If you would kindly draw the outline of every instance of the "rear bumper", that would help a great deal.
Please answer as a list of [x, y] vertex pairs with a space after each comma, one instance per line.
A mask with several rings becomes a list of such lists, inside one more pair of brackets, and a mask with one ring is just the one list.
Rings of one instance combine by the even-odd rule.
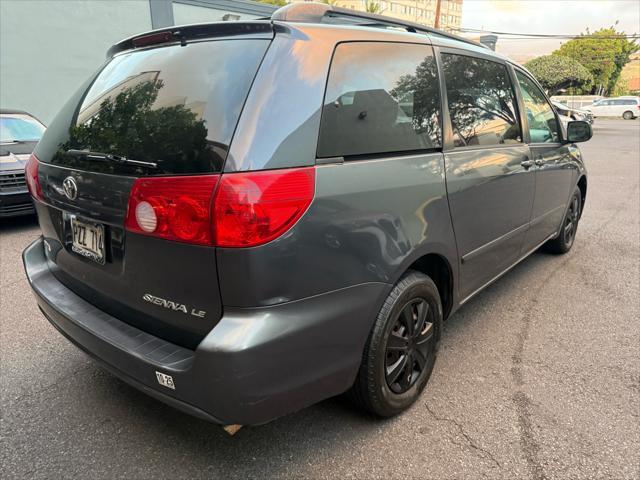
[[5, 217], [10, 217], [23, 215], [27, 215], [35, 213], [35, 209], [28, 191], [20, 192], [0, 192], [0, 218]]
[[[43, 242], [40, 238], [23, 251], [23, 259], [27, 276], [41, 309], [48, 320], [66, 337], [123, 380], [150, 395], [192, 415], [222, 424], [261, 424], [347, 390], [353, 382], [359, 365], [364, 344], [378, 309], [390, 286], [383, 283], [367, 283], [280, 305], [249, 309], [226, 308], [222, 319], [193, 351], [148, 334], [105, 313], [75, 294], [56, 279], [49, 269]], [[155, 372], [171, 375], [175, 385], [175, 391], [159, 385]]]

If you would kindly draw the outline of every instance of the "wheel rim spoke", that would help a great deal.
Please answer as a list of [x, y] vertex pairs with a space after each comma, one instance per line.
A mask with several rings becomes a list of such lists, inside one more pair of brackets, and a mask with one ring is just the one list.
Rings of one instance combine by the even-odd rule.
[[570, 235], [571, 232], [573, 228], [573, 225], [570, 221], [565, 227], [564, 231], [566, 236]]
[[423, 349], [416, 349], [415, 352], [414, 358], [418, 365], [418, 369], [421, 373], [425, 368], [427, 363], [427, 354], [426, 354], [421, 350]]
[[398, 379], [398, 383], [402, 389], [402, 391], [408, 390], [412, 384], [413, 366], [414, 360], [413, 355], [414, 354], [410, 353], [406, 356], [405, 367]]
[[424, 301], [420, 301], [417, 305], [417, 321], [416, 328], [414, 334], [415, 338], [416, 337], [422, 336], [426, 327], [426, 320], [428, 316], [429, 311], [429, 307], [428, 303]]
[[408, 348], [408, 340], [395, 332], [391, 332], [391, 333], [387, 341], [387, 350], [394, 351], [406, 351]]
[[432, 339], [434, 331], [434, 324], [430, 322], [427, 322], [421, 334], [416, 343], [416, 345], [422, 349], [422, 346], [428, 343]]
[[414, 304], [410, 303], [405, 306], [402, 312], [405, 322], [404, 322], [406, 329], [407, 336], [409, 337], [413, 336], [415, 319], [414, 316]]
[[399, 358], [397, 362], [390, 366], [387, 366], [387, 380], [390, 385], [394, 384], [398, 379], [401, 373], [403, 373], [407, 364], [408, 355], [404, 355]]

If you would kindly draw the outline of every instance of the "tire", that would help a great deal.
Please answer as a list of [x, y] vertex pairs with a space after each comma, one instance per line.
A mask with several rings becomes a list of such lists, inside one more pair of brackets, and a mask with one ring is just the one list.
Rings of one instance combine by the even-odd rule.
[[545, 249], [551, 253], [558, 254], [562, 254], [566, 253], [571, 249], [574, 242], [577, 231], [582, 208], [582, 197], [580, 189], [576, 187], [570, 201], [561, 225], [558, 236], [545, 244]]
[[634, 118], [634, 115], [632, 111], [625, 111], [622, 116], [624, 120], [630, 120]]
[[[434, 367], [443, 320], [442, 305], [437, 287], [428, 276], [416, 271], [408, 271], [396, 284], [385, 301], [377, 317], [364, 350], [362, 362], [354, 384], [349, 393], [352, 400], [360, 407], [380, 417], [390, 417], [398, 414], [410, 407], [418, 398], [428, 382]], [[407, 366], [410, 362], [411, 372]]]

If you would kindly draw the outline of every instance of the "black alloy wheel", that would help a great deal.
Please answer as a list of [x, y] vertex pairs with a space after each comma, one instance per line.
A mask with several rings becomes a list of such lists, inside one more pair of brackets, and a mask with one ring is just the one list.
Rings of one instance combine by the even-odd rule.
[[363, 352], [362, 362], [355, 381], [349, 393], [352, 400], [361, 407], [378, 416], [385, 417], [396, 415], [410, 407], [419, 397], [427, 384], [434, 368], [437, 355], [438, 345], [442, 330], [443, 312], [441, 297], [438, 288], [430, 277], [421, 272], [409, 270], [391, 289], [376, 318]]
[[559, 228], [557, 236], [546, 243], [544, 249], [551, 253], [558, 254], [563, 254], [568, 252], [571, 248], [575, 241], [582, 210], [582, 194], [579, 188], [576, 186], [569, 202], [565, 215]]
[[405, 393], [413, 386], [423, 371], [430, 369], [435, 361], [435, 349], [434, 322], [433, 315], [426, 300], [421, 298], [416, 298], [409, 301], [396, 316], [394, 325], [389, 333], [386, 344], [385, 367], [385, 378], [391, 391], [397, 394]]
[[574, 241], [578, 223], [580, 210], [580, 201], [578, 197], [574, 195], [572, 198], [568, 209], [563, 228], [564, 241], [566, 245], [570, 248]]

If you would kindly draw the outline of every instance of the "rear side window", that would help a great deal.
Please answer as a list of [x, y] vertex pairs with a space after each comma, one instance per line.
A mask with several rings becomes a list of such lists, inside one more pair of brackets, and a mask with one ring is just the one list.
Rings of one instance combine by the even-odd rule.
[[479, 145], [511, 144], [521, 142], [521, 131], [516, 111], [516, 102], [508, 71], [504, 65], [494, 62], [473, 57], [453, 54], [442, 54], [442, 60], [447, 92], [448, 105], [452, 124], [454, 143], [456, 147]]
[[531, 143], [542, 143], [557, 142], [560, 140], [558, 122], [552, 109], [542, 92], [533, 81], [517, 70], [516, 74], [522, 95], [526, 115], [528, 120]]
[[[80, 105], [74, 124], [70, 127], [68, 140], [61, 145], [53, 159], [53, 163], [96, 171], [126, 173], [127, 169], [136, 174], [168, 174], [221, 172], [238, 118], [255, 74], [269, 44], [265, 39], [234, 39], [194, 43], [129, 52], [114, 57], [97, 76]], [[78, 154], [75, 150], [88, 150], [145, 162], [157, 163], [158, 168], [151, 171], [137, 171], [134, 167], [108, 162], [91, 160]]]
[[376, 42], [340, 43], [336, 48], [330, 70], [323, 108], [317, 153], [319, 157], [348, 156], [433, 149], [441, 147], [440, 110], [440, 99], [437, 70], [432, 48], [426, 45]]

